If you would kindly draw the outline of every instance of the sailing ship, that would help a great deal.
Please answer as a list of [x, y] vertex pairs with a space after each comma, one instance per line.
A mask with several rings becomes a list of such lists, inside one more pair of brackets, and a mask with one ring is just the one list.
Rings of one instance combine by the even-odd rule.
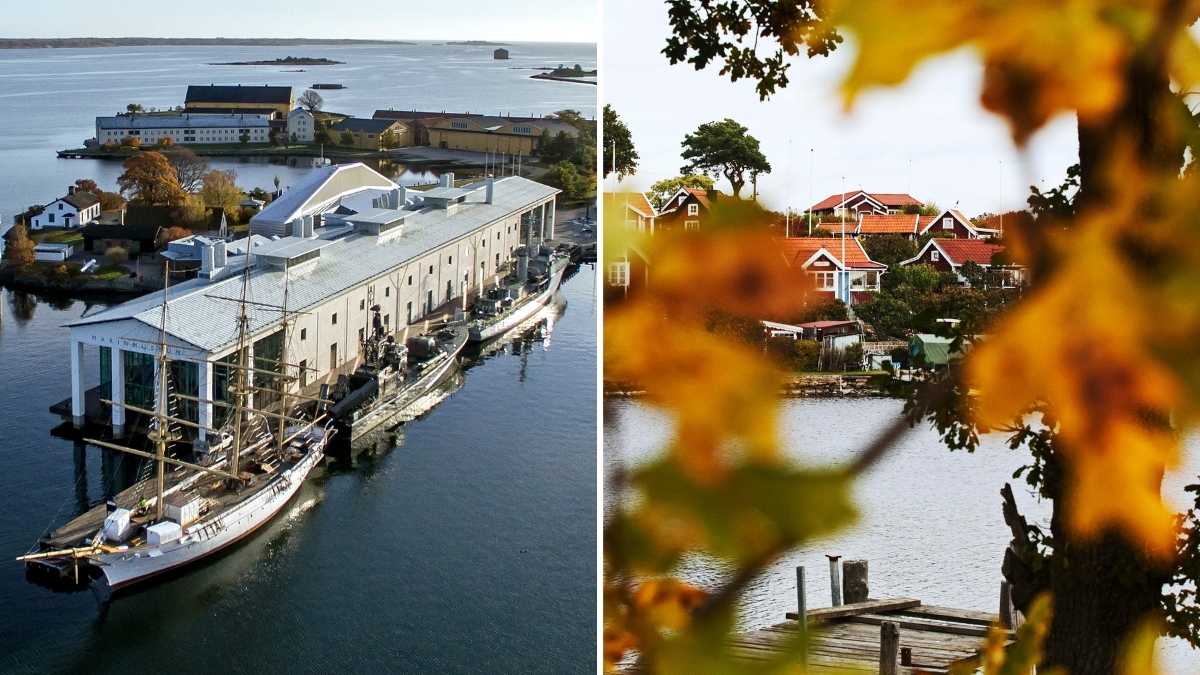
[[334, 401], [328, 412], [340, 429], [352, 442], [367, 432], [386, 424], [391, 426], [414, 418], [420, 413], [413, 406], [437, 385], [454, 365], [468, 338], [467, 327], [461, 323], [449, 322], [433, 333], [410, 338], [402, 344], [386, 331], [379, 304], [370, 308], [372, 315], [371, 333], [362, 339], [360, 350], [364, 361], [353, 373], [341, 376], [328, 398]]
[[[331, 437], [336, 431], [330, 419], [316, 406], [321, 402], [289, 392], [290, 374], [286, 348], [289, 323], [286, 286], [281, 311], [284, 337], [279, 372], [263, 371], [248, 365], [247, 268], [244, 272], [239, 317], [237, 364], [228, 364], [235, 374], [231, 403], [205, 400], [171, 392], [166, 332], [170, 270], [167, 262], [158, 348], [154, 411], [119, 401], [104, 401], [152, 417], [148, 436], [156, 448], [152, 453], [101, 440], [84, 439], [97, 446], [153, 460], [154, 473], [104, 505], [94, 507], [41, 540], [41, 550], [17, 558], [33, 570], [50, 571], [80, 582], [80, 574], [105, 596], [203, 560], [240, 541], [271, 521], [297, 492], [311, 470], [320, 462]], [[167, 455], [168, 446], [182, 438], [174, 424], [200, 428], [200, 424], [171, 414], [171, 403], [180, 400], [222, 406], [233, 411], [224, 429], [205, 430], [227, 440], [195, 463]], [[256, 410], [247, 403], [251, 392], [264, 389], [247, 380], [251, 372], [266, 372], [278, 386], [279, 411]], [[301, 400], [294, 413], [288, 399]]]
[[550, 301], [560, 285], [569, 262], [568, 257], [541, 243], [532, 259], [526, 247], [516, 250], [516, 266], [512, 273], [494, 288], [487, 291], [476, 301], [468, 327], [470, 342], [482, 342], [500, 335], [525, 321]]

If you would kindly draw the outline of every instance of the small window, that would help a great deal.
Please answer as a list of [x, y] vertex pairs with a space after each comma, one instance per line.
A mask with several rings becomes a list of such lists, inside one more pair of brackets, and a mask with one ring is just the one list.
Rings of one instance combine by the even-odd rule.
[[335, 325], [337, 324], [337, 313], [332, 314], [332, 324]]
[[385, 316], [384, 314], [384, 323], [385, 327], [390, 327], [390, 314], [386, 314]]
[[453, 264], [453, 256], [451, 255], [452, 256], [448, 256], [448, 259], [447, 264]]
[[385, 287], [385, 297], [390, 297], [390, 285], [389, 287]]
[[430, 265], [428, 269], [428, 273], [431, 274], [433, 274], [433, 265]]
[[931, 261], [936, 262], [940, 261], [940, 252], [934, 249], [931, 253]]
[[365, 310], [365, 299], [360, 299], [360, 311]]
[[360, 344], [364, 342], [365, 340], [365, 328], [359, 328], [358, 333], [358, 337]]
[[686, 220], [684, 223], [684, 230], [698, 230], [700, 224], [698, 220]]
[[952, 230], [954, 227], [954, 221], [952, 217], [947, 216], [942, 219], [942, 228], [945, 230]]
[[412, 287], [413, 283], [413, 278], [410, 274], [407, 279], [407, 285]]
[[688, 205], [687, 214], [690, 216], [694, 216], [698, 215], [699, 211], [699, 204], [693, 203]]
[[618, 262], [609, 265], [608, 276], [608, 281], [609, 285], [614, 286], [625, 287], [629, 285], [629, 263], [625, 262]]
[[300, 337], [301, 341], [302, 341], [306, 340], [306, 328], [302, 328], [300, 332]]

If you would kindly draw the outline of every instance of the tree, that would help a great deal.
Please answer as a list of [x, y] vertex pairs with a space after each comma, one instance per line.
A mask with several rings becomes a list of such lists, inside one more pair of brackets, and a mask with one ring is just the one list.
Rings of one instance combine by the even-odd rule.
[[715, 184], [714, 179], [704, 174], [685, 174], [672, 178], [659, 180], [651, 185], [647, 195], [657, 208], [662, 208], [667, 200], [677, 193], [680, 189], [689, 188], [702, 189], [706, 191], [712, 190]]
[[606, 146], [602, 155], [604, 159], [603, 171], [605, 178], [615, 170], [619, 180], [636, 173], [639, 157], [632, 140], [632, 134], [624, 122], [610, 105], [606, 104], [603, 110], [603, 138]]
[[346, 130], [341, 133], [339, 137], [340, 144], [344, 146], [354, 146], [355, 140], [352, 131]]
[[209, 164], [205, 159], [195, 154], [191, 149], [181, 146], [177, 146], [163, 153], [174, 171], [181, 188], [188, 192], [195, 192], [200, 188], [203, 177], [209, 170]]
[[399, 136], [395, 130], [389, 129], [380, 135], [380, 147], [383, 149], [390, 149], [399, 147]]
[[136, 103], [129, 103], [126, 107], [127, 113], [140, 113], [144, 111], [142, 104]]
[[77, 180], [73, 183], [76, 187], [77, 191], [83, 192], [98, 193], [98, 186], [96, 182], [91, 179], [82, 178]]
[[175, 206], [181, 204], [185, 194], [171, 165], [165, 156], [158, 152], [151, 151], [136, 154], [124, 162], [125, 172], [117, 179], [121, 194], [130, 194], [130, 200], [152, 205], [164, 205]]
[[547, 183], [555, 187], [562, 189], [566, 198], [571, 200], [584, 198], [588, 193], [589, 182], [586, 176], [581, 175], [574, 165], [570, 162], [562, 161], [550, 167], [544, 177]]
[[184, 238], [193, 235], [192, 230], [179, 226], [171, 226], [160, 231], [156, 241], [156, 247], [161, 249], [166, 246], [169, 242]]
[[749, 173], [752, 177], [771, 171], [771, 166], [759, 147], [759, 141], [748, 133], [748, 129], [732, 119], [727, 119], [703, 124], [694, 132], [687, 135], [682, 143], [683, 148], [682, 157], [689, 162], [679, 170], [685, 174], [699, 172], [708, 173], [716, 177], [723, 176], [730, 182], [734, 197], [739, 197]]
[[321, 122], [315, 122], [314, 141], [320, 144], [333, 144], [334, 140], [331, 132], [325, 123]]
[[570, 125], [580, 131], [586, 131], [591, 130], [594, 134], [595, 125], [594, 121], [589, 120], [583, 116], [580, 112], [572, 109], [563, 109], [552, 114], [553, 118]]
[[316, 91], [309, 89], [304, 92], [297, 100], [297, 104], [309, 112], [314, 113], [320, 111], [324, 104], [323, 97]]
[[157, 141], [156, 146], [160, 148], [169, 148], [174, 145], [174, 140], [168, 136], [164, 136]]
[[136, 136], [128, 136], [123, 138], [121, 142], [121, 146], [129, 148], [136, 149], [140, 148], [141, 144], [141, 139]]
[[248, 131], [243, 130], [238, 137], [241, 144], [248, 144], [250, 140], [250, 135]]
[[[925, 59], [967, 48], [982, 62], [982, 106], [1006, 119], [1014, 141], [1022, 147], [1048, 120], [1065, 112], [1076, 116], [1079, 165], [1068, 178], [1076, 187], [1055, 195], [1035, 192], [1029, 201], [1059, 201], [1056, 214], [1013, 236], [1023, 248], [1047, 240], [1042, 233], [1070, 227], [1087, 233], [1087, 254], [1050, 245], [1029, 258], [1043, 286], [1012, 309], [970, 353], [963, 369], [948, 369], [943, 382], [914, 394], [909, 419], [929, 418], [951, 449], [974, 450], [981, 432], [1006, 431], [1012, 446], [1028, 451], [1033, 462], [1018, 474], [1053, 508], [1048, 528], [1025, 521], [1006, 485], [1002, 513], [1014, 536], [1003, 566], [1018, 607], [1048, 623], [1044, 644], [1030, 643], [1017, 669], [1061, 667], [1071, 673], [1115, 673], [1123, 650], [1150, 643], [1130, 644], [1151, 616], [1165, 617], [1165, 631], [1200, 645], [1200, 606], [1188, 583], [1200, 574], [1200, 485], [1188, 486], [1198, 502], [1182, 514], [1173, 514], [1160, 495], [1162, 472], [1180, 452], [1178, 439], [1196, 429], [1178, 413], [1197, 408], [1196, 351], [1181, 338], [1197, 324], [1171, 294], [1200, 282], [1182, 252], [1197, 246], [1200, 183], [1193, 174], [1200, 136], [1189, 102], [1200, 84], [1200, 50], [1191, 31], [1199, 10], [1188, 3], [1010, 2], [821, 3], [805, 0], [781, 5], [763, 0], [667, 0], [672, 31], [664, 51], [672, 63], [688, 62], [698, 69], [720, 59], [724, 76], [753, 79], [762, 99], [787, 86], [788, 56], [828, 54], [841, 40], [840, 30], [856, 34], [857, 50], [841, 85], [845, 103], [851, 106], [865, 88], [901, 84]], [[939, 26], [937, 39], [923, 40], [901, 26]], [[1173, 328], [1112, 334], [1112, 325], [1135, 326], [1145, 323]], [[1131, 239], [1152, 239], [1152, 246], [1129, 247]], [[1165, 214], [1147, 225], [1142, 213]], [[1125, 672], [1149, 672], [1148, 661]], [[1019, 49], [1005, 35], [1023, 35]]]
[[199, 194], [205, 206], [221, 208], [228, 219], [235, 221], [240, 208], [242, 196], [241, 190], [236, 186], [236, 173], [231, 170], [226, 171], [214, 170], [205, 174]]
[[862, 237], [860, 240], [867, 254], [872, 260], [887, 265], [889, 270], [895, 269], [901, 261], [915, 257], [918, 251], [916, 243], [904, 235], [873, 235]]
[[10, 264], [20, 269], [27, 268], [33, 265], [36, 261], [35, 244], [29, 236], [26, 226], [22, 223], [18, 223], [9, 231], [5, 252], [6, 258]]
[[203, 198], [200, 194], [189, 194], [180, 207], [177, 215], [177, 219], [189, 228], [198, 229], [207, 229], [207, 225], [209, 220], [208, 209]]
[[113, 211], [122, 209], [125, 205], [125, 200], [118, 192], [110, 192], [97, 190], [95, 193], [99, 199], [101, 211]]

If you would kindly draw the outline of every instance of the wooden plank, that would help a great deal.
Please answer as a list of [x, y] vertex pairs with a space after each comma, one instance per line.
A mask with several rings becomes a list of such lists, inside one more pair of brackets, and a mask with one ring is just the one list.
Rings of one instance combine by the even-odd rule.
[[[841, 606], [808, 610], [807, 617], [809, 622], [820, 621], [842, 618], [863, 614], [873, 614], [902, 611], [921, 606], [921, 600], [906, 598], [886, 600], [868, 600], [864, 602], [846, 604]], [[785, 615], [789, 619], [798, 620], [799, 616], [794, 612], [790, 612]]]
[[890, 621], [898, 623], [902, 629], [908, 630], [913, 629], [929, 632], [984, 638], [988, 636], [988, 629], [979, 626], [955, 624], [943, 622], [936, 623], [926, 620], [887, 615], [865, 614], [846, 619], [850, 621], [878, 626]]
[[902, 611], [901, 614], [916, 615], [937, 619], [957, 621], [988, 626], [999, 621], [997, 614], [973, 610], [966, 610], [923, 604], [918, 607]]

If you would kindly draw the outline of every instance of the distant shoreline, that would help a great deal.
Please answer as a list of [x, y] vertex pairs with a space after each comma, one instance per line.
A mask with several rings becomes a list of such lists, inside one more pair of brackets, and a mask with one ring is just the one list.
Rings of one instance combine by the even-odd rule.
[[320, 57], [289, 57], [266, 60], [225, 62], [219, 63], [210, 63], [207, 65], [226, 66], [248, 66], [271, 65], [307, 65], [311, 66], [322, 65], [336, 65], [343, 64], [343, 62]]
[[274, 38], [159, 38], [137, 37], [103, 38], [97, 37], [83, 37], [79, 38], [0, 38], [0, 49], [59, 48], [91, 48], [157, 46], [278, 46], [301, 45], [405, 45], [414, 46], [418, 43], [393, 40], [364, 39]]

